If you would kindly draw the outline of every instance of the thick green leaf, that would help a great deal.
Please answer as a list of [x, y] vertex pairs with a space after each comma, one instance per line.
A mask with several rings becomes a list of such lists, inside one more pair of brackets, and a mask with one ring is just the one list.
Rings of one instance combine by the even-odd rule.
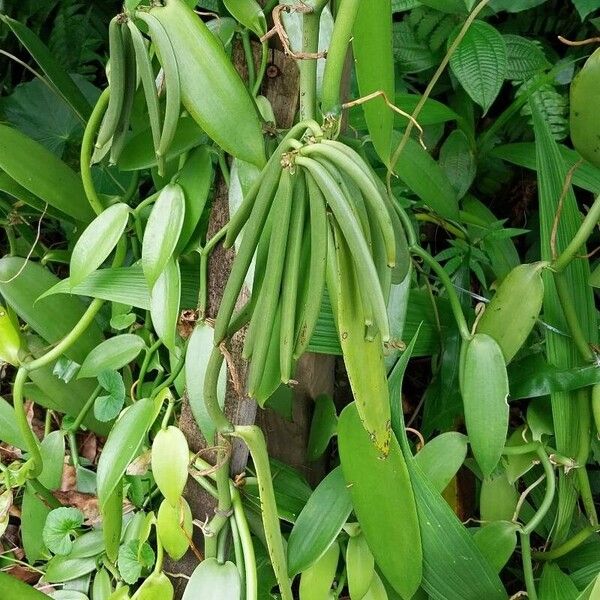
[[299, 594], [300, 600], [320, 600], [328, 597], [335, 578], [340, 552], [339, 544], [335, 541], [319, 559], [309, 567], [303, 571], [300, 579]]
[[504, 521], [512, 521], [518, 499], [518, 493], [514, 485], [508, 479], [506, 473], [502, 470], [485, 479], [481, 484], [480, 497], [480, 514], [481, 520], [485, 522]]
[[60, 63], [34, 32], [23, 23], [4, 15], [0, 15], [2, 20], [19, 39], [43, 71], [54, 88], [79, 116], [83, 121], [87, 120], [91, 112], [90, 103]]
[[[450, 59], [450, 66], [452, 71], [471, 98], [482, 107], [485, 115], [498, 95], [507, 73], [507, 53], [505, 39], [492, 25], [477, 19], [470, 27]], [[450, 40], [456, 37], [459, 28], [458, 26]]]
[[23, 450], [27, 449], [27, 446], [24, 440], [17, 424], [14, 409], [4, 398], [0, 397], [0, 440], [11, 445]]
[[200, 221], [209, 197], [214, 171], [209, 146], [201, 146], [191, 152], [177, 178], [177, 182], [183, 189], [185, 200], [185, 218], [174, 254], [181, 254], [192, 239]]
[[160, 430], [153, 441], [152, 450], [152, 471], [157, 485], [163, 495], [174, 508], [178, 507], [188, 477], [189, 451], [187, 440], [181, 430], [174, 426], [170, 426]]
[[594, 578], [581, 594], [578, 596], [576, 600], [596, 600], [600, 595], [600, 574]]
[[223, 0], [227, 9], [236, 20], [260, 37], [266, 33], [267, 27], [266, 19], [260, 5], [254, 0]]
[[240, 600], [241, 596], [241, 586], [239, 573], [235, 565], [229, 561], [221, 565], [215, 558], [209, 558], [201, 562], [196, 568], [192, 574], [185, 589], [182, 600], [196, 600], [200, 598], [211, 598], [211, 600]]
[[577, 10], [579, 14], [581, 20], [584, 21], [588, 15], [589, 15], [599, 8], [600, 8], [600, 5], [597, 0], [572, 0], [573, 4]]
[[47, 563], [45, 579], [49, 583], [61, 583], [73, 580], [93, 572], [96, 568], [96, 557], [84, 558], [72, 558], [68, 556], [56, 556]]
[[[409, 139], [395, 168], [395, 172], [406, 185], [413, 192], [432, 210], [442, 216], [454, 220], [458, 219], [458, 208], [457, 195], [446, 175], [437, 162], [414, 139]], [[400, 134], [395, 132], [393, 138], [394, 146], [399, 142]]]
[[54, 207], [69, 217], [82, 222], [88, 222], [92, 220], [94, 214], [87, 200], [81, 180], [71, 168], [43, 146], [29, 138], [19, 131], [11, 127], [0, 124], [0, 168], [21, 185], [44, 202]]
[[144, 234], [142, 246], [142, 267], [150, 288], [152, 288], [165, 268], [174, 251], [179, 239], [185, 216], [185, 200], [182, 188], [176, 184], [168, 184], [161, 192], [158, 199], [152, 209]]
[[565, 392], [586, 387], [600, 382], [600, 369], [595, 365], [582, 365], [566, 369], [560, 369], [550, 364], [539, 354], [535, 354], [511, 364], [508, 369], [510, 396], [512, 400], [545, 396], [555, 392]]
[[0, 571], [0, 588], [2, 590], [5, 600], [49, 600], [50, 597], [18, 579]]
[[351, 404], [341, 413], [338, 425], [338, 441], [343, 473], [350, 490], [355, 513], [377, 564], [384, 576], [399, 594], [408, 597], [415, 593], [421, 582], [423, 559], [415, 500], [405, 460], [396, 439], [392, 438], [388, 457], [382, 459], [363, 426], [355, 405]]
[[[392, 35], [392, 21], [391, 0], [372, 0], [360, 3], [353, 29], [352, 49], [355, 62], [355, 70], [360, 97], [364, 97], [382, 90], [390, 101], [394, 97], [395, 89]], [[362, 104], [371, 140], [377, 152], [384, 164], [389, 164], [394, 117], [394, 113], [387, 105], [383, 97], [379, 97]]]
[[150, 313], [154, 329], [165, 346], [173, 352], [176, 348], [177, 332], [177, 324], [179, 317], [181, 290], [181, 280], [179, 264], [176, 260], [170, 258], [152, 289]]
[[[78, 298], [56, 298], [50, 297], [36, 300], [59, 281], [50, 271], [38, 264], [16, 257], [0, 258], [0, 293], [21, 319], [50, 344], [55, 344], [71, 331], [81, 318], [86, 307]], [[103, 337], [99, 327], [94, 321], [65, 353], [67, 357], [81, 364], [85, 356], [102, 341]]]
[[150, 11], [162, 24], [173, 47], [179, 68], [182, 102], [188, 112], [211, 138], [222, 148], [231, 155], [263, 167], [265, 160], [262, 127], [255, 104], [247, 89], [220, 42], [190, 8], [181, 2], [169, 2], [163, 7], [155, 7]]
[[461, 380], [461, 390], [463, 398], [466, 427], [473, 453], [484, 475], [489, 475], [499, 462], [506, 439], [508, 428], [509, 409], [507, 399], [509, 391], [507, 374], [502, 351], [494, 339], [485, 334], [476, 334], [467, 344], [464, 361], [464, 369]]
[[126, 410], [112, 428], [98, 462], [97, 475], [97, 483], [98, 497], [101, 510], [103, 509], [123, 476], [129, 463], [135, 458], [150, 427], [155, 420], [162, 403], [162, 397], [155, 400], [147, 399], [140, 400]]
[[0, 191], [10, 196], [16, 200], [23, 202], [41, 212], [47, 207], [46, 214], [56, 218], [68, 220], [68, 216], [51, 206], [47, 205], [35, 195], [19, 184], [12, 178], [5, 173], [0, 173]]
[[467, 437], [457, 432], [446, 432], [439, 435], [429, 442], [416, 454], [415, 459], [436, 490], [441, 493], [447, 486], [463, 464], [467, 454]]
[[72, 253], [70, 267], [70, 285], [74, 287], [81, 283], [89, 274], [97, 269], [108, 257], [125, 231], [130, 210], [126, 204], [118, 203], [111, 206], [105, 210], [89, 224], [75, 244]]
[[[150, 126], [129, 138], [118, 160], [118, 168], [123, 171], [135, 171], [157, 167], [157, 160], [152, 140], [152, 134]], [[174, 160], [182, 154], [208, 141], [207, 136], [191, 117], [185, 116], [179, 119], [175, 136], [165, 157], [167, 162]]]
[[495, 521], [477, 529], [473, 537], [474, 542], [490, 564], [494, 566], [497, 572], [500, 572], [512, 555], [516, 548], [518, 525], [505, 521]]
[[95, 377], [104, 371], [111, 370], [118, 370], [133, 361], [145, 347], [145, 343], [141, 337], [133, 334], [125, 334], [113, 337], [101, 343], [89, 353], [82, 365], [77, 378], [82, 378]]
[[351, 537], [348, 541], [346, 553], [346, 566], [349, 592], [352, 598], [363, 598], [368, 591], [375, 575], [374, 564], [374, 559], [363, 533]]
[[[287, 554], [288, 558], [288, 570], [290, 577], [304, 571], [312, 565], [326, 552], [337, 537], [352, 510], [352, 501], [341, 468], [337, 467], [327, 475], [312, 494], [307, 503], [298, 517], [288, 540]], [[327, 510], [322, 509], [326, 506]]]
[[43, 462], [43, 468], [38, 480], [47, 488], [54, 491], [60, 487], [63, 474], [65, 447], [65, 441], [63, 432], [59, 431], [54, 431], [45, 436], [40, 445], [40, 450]]
[[[191, 409], [197, 424], [205, 439], [209, 444], [213, 443], [216, 430], [214, 425], [208, 414], [204, 400], [204, 383], [206, 375], [206, 369], [210, 355], [214, 347], [214, 329], [205, 322], [198, 322], [188, 343], [185, 364], [185, 374], [187, 391]], [[217, 392], [220, 406], [224, 407], [227, 379], [225, 364], [223, 365], [219, 375]]]

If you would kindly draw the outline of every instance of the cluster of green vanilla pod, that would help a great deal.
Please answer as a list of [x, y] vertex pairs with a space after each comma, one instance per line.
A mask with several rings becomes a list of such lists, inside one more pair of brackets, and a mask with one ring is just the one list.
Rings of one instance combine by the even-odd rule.
[[[229, 248], [241, 233], [241, 240], [215, 323], [215, 343], [220, 344], [228, 334], [249, 320], [249, 327], [244, 344], [244, 355], [250, 362], [247, 392], [262, 404], [282, 382], [287, 383], [293, 378], [296, 362], [306, 350], [317, 321], [325, 286], [327, 281], [333, 307], [337, 307], [335, 249], [336, 239], [347, 245], [356, 277], [366, 337], [373, 340], [379, 332], [384, 343], [390, 339], [386, 303], [396, 258], [397, 235], [394, 220], [398, 219], [378, 181], [362, 157], [346, 144], [326, 138], [316, 121], [304, 121], [295, 126], [281, 142], [228, 225], [225, 246]], [[251, 297], [241, 311], [234, 315], [235, 306], [254, 256], [256, 260]]]
[[92, 162], [100, 162], [109, 152], [112, 165], [117, 162], [124, 147], [128, 134], [136, 89], [139, 81], [143, 89], [158, 167], [159, 175], [164, 173], [166, 155], [175, 135], [181, 109], [181, 98], [179, 69], [172, 44], [162, 23], [152, 13], [139, 11], [134, 16], [147, 26], [154, 48], [160, 57], [166, 102], [162, 111], [153, 62], [149, 52], [149, 45], [134, 20], [124, 13], [111, 19], [109, 27], [109, 43], [110, 59], [108, 104], [97, 134]]

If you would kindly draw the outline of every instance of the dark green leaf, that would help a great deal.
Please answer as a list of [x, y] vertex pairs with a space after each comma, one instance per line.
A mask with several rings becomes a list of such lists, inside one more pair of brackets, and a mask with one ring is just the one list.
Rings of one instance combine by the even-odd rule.
[[121, 545], [118, 556], [118, 563], [119, 573], [127, 584], [135, 584], [141, 575], [143, 570], [151, 568], [154, 563], [155, 557], [154, 552], [149, 544], [145, 542], [141, 544], [137, 540]]
[[50, 597], [18, 579], [7, 574], [7, 573], [0, 571], [0, 589], [2, 589], [5, 596], [6, 600], [49, 600]]
[[495, 521], [477, 529], [473, 537], [473, 539], [481, 552], [486, 558], [490, 564], [494, 566], [497, 572], [501, 571], [508, 561], [516, 548], [518, 525], [505, 521]]
[[312, 462], [323, 455], [332, 437], [336, 434], [337, 424], [337, 415], [335, 405], [332, 397], [326, 394], [321, 394], [315, 400], [315, 407], [312, 418], [307, 450], [307, 459]]
[[89, 353], [82, 365], [78, 377], [81, 378], [96, 377], [101, 373], [108, 370], [118, 370], [133, 361], [145, 347], [145, 343], [141, 337], [133, 334], [123, 334], [111, 338], [101, 343]]

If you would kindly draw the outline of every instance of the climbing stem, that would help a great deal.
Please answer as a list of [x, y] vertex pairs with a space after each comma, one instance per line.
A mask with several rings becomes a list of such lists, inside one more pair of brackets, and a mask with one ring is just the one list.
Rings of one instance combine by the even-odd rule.
[[[299, 61], [300, 79], [300, 119], [315, 119], [317, 112], [317, 60], [312, 58], [306, 58]], [[310, 11], [303, 14], [303, 29], [302, 52], [306, 54], [313, 54], [318, 52], [319, 34], [319, 28], [322, 6], [317, 6]]]
[[590, 537], [599, 531], [598, 526], [588, 526], [578, 532], [572, 537], [562, 544], [548, 551], [538, 552], [533, 552], [532, 557], [536, 560], [550, 561], [555, 560], [569, 553], [581, 545]]
[[532, 563], [530, 539], [530, 535], [521, 531], [520, 535], [522, 556], [522, 560], [524, 576], [526, 586], [527, 596], [529, 600], [537, 600], [538, 596], [535, 586]]

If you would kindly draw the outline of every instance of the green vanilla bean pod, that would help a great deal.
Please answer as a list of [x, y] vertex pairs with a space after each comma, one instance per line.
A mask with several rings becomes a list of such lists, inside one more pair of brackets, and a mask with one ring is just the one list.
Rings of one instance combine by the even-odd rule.
[[280, 366], [282, 382], [287, 384], [292, 376], [293, 366], [293, 357], [295, 329], [300, 267], [307, 201], [306, 192], [306, 179], [301, 173], [294, 188], [292, 200], [292, 213], [290, 219], [291, 223], [282, 281], [280, 347]]
[[373, 321], [381, 333], [384, 342], [389, 341], [389, 328], [386, 304], [379, 281], [379, 277], [362, 230], [339, 186], [319, 162], [310, 158], [299, 156], [296, 160], [296, 164], [306, 168], [314, 178], [321, 190], [348, 244], [357, 268], [357, 275], [368, 294], [373, 310]]
[[257, 477], [262, 509], [262, 517], [266, 541], [273, 570], [275, 574], [282, 600], [293, 600], [290, 580], [288, 575], [287, 560], [281, 533], [271, 473], [264, 435], [260, 428], [256, 426], [236, 426], [232, 436], [240, 438], [246, 443], [252, 457]]
[[105, 146], [113, 136], [118, 126], [125, 98], [126, 82], [126, 70], [125, 49], [121, 32], [122, 22], [122, 15], [117, 15], [111, 21], [109, 27], [110, 75], [110, 94], [108, 106], [98, 133], [96, 144], [96, 148], [99, 149]]
[[302, 155], [314, 158], [319, 157], [325, 158], [335, 165], [340, 171], [350, 177], [363, 194], [366, 206], [373, 215], [381, 228], [385, 243], [388, 265], [393, 268], [396, 258], [396, 247], [393, 227], [390, 215], [384, 198], [371, 177], [369, 168], [360, 156], [351, 149], [343, 150], [345, 145], [339, 142], [328, 142], [324, 140], [322, 143], [308, 145], [299, 150]]
[[570, 89], [570, 134], [573, 145], [580, 155], [595, 166], [600, 167], [600, 146], [599, 142], [600, 130], [600, 115], [598, 115], [597, 107], [600, 100], [600, 48], [588, 58], [581, 70], [572, 81]]
[[307, 180], [310, 212], [310, 259], [306, 294], [303, 298], [304, 302], [300, 307], [298, 322], [298, 329], [292, 357], [296, 360], [306, 351], [317, 321], [325, 284], [325, 275], [327, 256], [327, 217], [324, 197], [311, 174], [307, 172], [305, 176]]
[[248, 380], [248, 392], [251, 397], [255, 397], [265, 367], [271, 334], [271, 330], [280, 296], [281, 285], [286, 249], [294, 186], [296, 178], [288, 169], [283, 169], [278, 189], [273, 204], [273, 233], [271, 237], [265, 274], [265, 278], [255, 312], [254, 319], [260, 319], [262, 324], [257, 330]]
[[160, 137], [157, 154], [158, 158], [164, 159], [173, 141], [177, 128], [181, 111], [181, 89], [179, 69], [173, 46], [165, 29], [160, 22], [152, 14], [139, 11], [136, 16], [145, 22], [148, 26], [153, 43], [157, 49], [159, 59], [163, 69], [166, 93], [166, 102], [163, 127]]
[[159, 175], [163, 175], [165, 166], [164, 161], [158, 154], [161, 134], [161, 118], [158, 95], [153, 67], [145, 42], [141, 33], [131, 21], [128, 24], [130, 30], [135, 52], [135, 58], [145, 97], [155, 153], [158, 159], [158, 169]]
[[266, 170], [263, 183], [258, 193], [249, 219], [245, 227], [243, 238], [233, 264], [231, 273], [225, 288], [215, 323], [215, 343], [219, 344], [225, 338], [237, 300], [260, 237], [274, 198], [281, 173], [281, 167], [277, 161], [274, 168]]
[[110, 163], [114, 165], [118, 160], [125, 145], [130, 124], [131, 113], [133, 108], [137, 78], [136, 60], [133, 39], [129, 27], [122, 26], [121, 31], [125, 56], [125, 90], [123, 104], [117, 127], [110, 145]]
[[544, 294], [544, 286], [541, 273], [548, 263], [538, 262], [538, 263], [519, 265], [509, 272], [498, 288], [497, 292], [487, 306], [477, 325], [476, 332], [486, 334], [495, 339], [501, 349], [507, 364], [511, 361], [530, 334], [536, 322], [541, 310]]

